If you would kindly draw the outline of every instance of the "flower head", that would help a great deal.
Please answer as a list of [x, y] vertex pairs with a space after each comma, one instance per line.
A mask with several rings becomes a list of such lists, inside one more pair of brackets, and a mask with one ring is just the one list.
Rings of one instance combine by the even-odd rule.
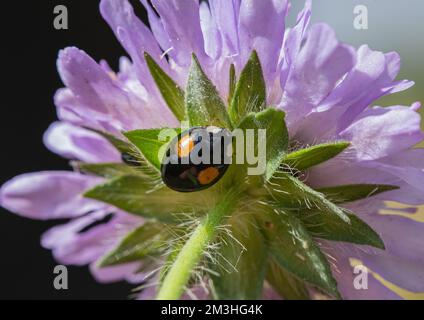
[[[284, 21], [289, 9], [287, 0], [212, 0], [200, 3], [196, 0], [141, 0], [148, 13], [150, 29], [136, 17], [128, 1], [101, 0], [100, 11], [129, 56], [121, 58], [117, 74], [104, 62], [97, 63], [84, 52], [73, 47], [60, 51], [57, 66], [65, 87], [57, 91], [55, 99], [59, 121], [51, 125], [44, 137], [45, 144], [52, 151], [72, 161], [73, 171], [29, 173], [14, 178], [1, 186], [0, 205], [18, 214], [35, 219], [71, 218], [70, 222], [53, 228], [42, 236], [42, 245], [52, 250], [56, 259], [64, 264], [89, 265], [99, 281], [127, 280], [139, 284], [147, 277], [152, 287], [142, 290], [142, 298], [159, 291], [159, 297], [178, 298], [183, 291], [205, 297], [212, 292], [219, 298], [255, 298], [278, 295], [284, 298], [312, 298], [318, 289], [334, 297], [379, 299], [399, 297], [374, 277], [369, 278], [368, 290], [356, 290], [354, 286], [353, 262], [358, 261], [394, 284], [414, 292], [424, 292], [423, 224], [406, 217], [379, 214], [389, 201], [397, 201], [411, 206], [424, 204], [424, 150], [413, 147], [424, 139], [420, 126], [419, 105], [386, 107], [372, 106], [379, 97], [408, 89], [414, 83], [396, 79], [400, 66], [399, 54], [375, 51], [364, 45], [357, 49], [338, 41], [334, 31], [324, 23], [310, 25], [311, 1], [307, 0], [293, 27], [287, 28]], [[245, 167], [234, 166], [217, 185], [192, 195], [171, 191], [159, 181], [157, 156], [159, 128], [178, 128], [185, 118], [193, 125], [217, 125], [229, 128], [263, 128], [267, 130], [267, 173], [259, 179], [246, 177]], [[190, 269], [183, 269], [182, 258], [191, 263]], [[167, 297], [161, 288], [176, 294]]]

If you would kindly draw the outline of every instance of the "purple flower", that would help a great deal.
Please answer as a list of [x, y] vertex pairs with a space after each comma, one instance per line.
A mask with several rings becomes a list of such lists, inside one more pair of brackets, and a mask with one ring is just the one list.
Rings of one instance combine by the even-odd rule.
[[[144, 56], [146, 51], [181, 88], [185, 88], [193, 53], [224, 101], [230, 96], [229, 70], [232, 63], [239, 76], [254, 49], [258, 53], [267, 89], [266, 103], [285, 111], [290, 140], [303, 146], [342, 140], [351, 142], [350, 147], [340, 155], [308, 170], [306, 183], [315, 188], [357, 184], [375, 184], [394, 185], [400, 188], [345, 205], [378, 232], [385, 244], [385, 250], [345, 243], [320, 240], [320, 246], [332, 262], [332, 270], [342, 296], [347, 299], [395, 299], [400, 297], [373, 277], [369, 277], [368, 290], [354, 290], [353, 257], [390, 282], [413, 292], [424, 292], [424, 224], [405, 217], [379, 214], [386, 201], [396, 201], [413, 206], [424, 204], [424, 150], [414, 148], [424, 137], [420, 127], [419, 105], [383, 107], [373, 106], [373, 102], [380, 97], [408, 89], [414, 82], [396, 79], [400, 66], [399, 54], [374, 51], [365, 45], [357, 49], [338, 41], [332, 28], [323, 23], [309, 25], [311, 2], [307, 1], [294, 26], [287, 29], [284, 21], [289, 9], [288, 0], [213, 0], [199, 4], [197, 0], [153, 0], [154, 10], [147, 0], [141, 0], [148, 12], [151, 30], [136, 17], [128, 1], [101, 0], [101, 13], [131, 58], [121, 58], [119, 73], [113, 72], [105, 62], [97, 63], [84, 52], [74, 47], [66, 48], [59, 53], [57, 66], [65, 87], [57, 91], [55, 99], [59, 121], [51, 125], [44, 137], [45, 144], [52, 151], [66, 158], [87, 163], [121, 163], [121, 155], [107, 140], [92, 129], [112, 134], [122, 139], [121, 132], [130, 130], [179, 126], [179, 122], [168, 107], [150, 72]], [[33, 219], [72, 218], [70, 222], [52, 229], [42, 236], [42, 246], [51, 249], [56, 260], [64, 264], [89, 265], [97, 280], [106, 282], [124, 279], [138, 284], [146, 274], [136, 272], [139, 268], [138, 262], [103, 268], [98, 268], [98, 261], [130, 231], [143, 224], [145, 220], [108, 204], [84, 197], [84, 192], [103, 182], [104, 178], [83, 174], [77, 171], [24, 173], [1, 186], [0, 204], [9, 210]], [[111, 215], [107, 222], [90, 228], [93, 223]], [[267, 297], [274, 297], [267, 289]], [[145, 290], [143, 298], [150, 294]]]

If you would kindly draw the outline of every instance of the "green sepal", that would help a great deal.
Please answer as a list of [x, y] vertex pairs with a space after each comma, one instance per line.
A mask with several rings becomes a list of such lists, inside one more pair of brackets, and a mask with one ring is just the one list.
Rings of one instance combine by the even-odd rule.
[[186, 112], [191, 126], [214, 126], [232, 129], [232, 125], [224, 103], [221, 98], [215, 86], [208, 78], [202, 69], [195, 55], [193, 55], [192, 62], [187, 83], [185, 100]]
[[128, 234], [121, 241], [114, 249], [106, 254], [100, 261], [99, 266], [103, 267], [126, 263], [139, 261], [150, 255], [157, 255], [159, 251], [166, 249], [166, 241], [170, 236], [170, 232], [165, 225], [155, 222], [146, 222]]
[[231, 64], [229, 74], [229, 87], [228, 100], [228, 104], [230, 105], [232, 101], [237, 83], [235, 67], [234, 64]]
[[266, 106], [266, 86], [260, 61], [256, 51], [253, 51], [249, 59], [241, 73], [234, 92], [230, 106], [229, 113], [234, 124], [238, 124], [249, 112], [261, 112]]
[[145, 174], [136, 167], [128, 165], [124, 163], [92, 163], [72, 162], [72, 166], [77, 170], [81, 172], [86, 174], [93, 175], [106, 178], [106, 179], [110, 179], [125, 175], [130, 175], [132, 174], [145, 176]]
[[372, 246], [384, 250], [385, 246], [383, 241], [379, 235], [367, 224], [354, 214], [344, 210], [350, 221], [349, 223], [334, 218], [332, 214], [324, 211], [310, 210], [300, 210], [297, 215], [311, 235], [318, 238], [334, 241], [346, 242], [355, 244]]
[[156, 185], [142, 177], [134, 175], [128, 175], [119, 177], [97, 186], [88, 191], [84, 195], [85, 197], [95, 199], [112, 205], [123, 210], [136, 215], [157, 220], [166, 223], [177, 223], [193, 219], [193, 208], [197, 208], [196, 214], [201, 214], [208, 210], [209, 206], [213, 204], [214, 197], [208, 189], [200, 193], [195, 197], [187, 193], [176, 192], [162, 185]]
[[342, 152], [348, 147], [350, 146], [350, 143], [345, 141], [340, 141], [338, 142], [321, 144], [298, 150], [290, 153], [286, 155], [282, 162], [285, 165], [291, 168], [296, 169], [301, 171], [317, 165], [329, 160], [335, 157]]
[[400, 188], [397, 186], [390, 185], [372, 184], [356, 184], [352, 185], [343, 185], [331, 187], [319, 188], [315, 190], [322, 193], [330, 200], [334, 203], [338, 204], [342, 203], [355, 201], [363, 199], [380, 194], [381, 193], [398, 189]]
[[263, 235], [257, 227], [256, 222], [252, 216], [244, 215], [237, 215], [228, 220], [228, 224], [218, 237], [219, 245], [218, 252], [211, 254], [217, 258], [210, 265], [213, 286], [212, 291], [215, 299], [226, 300], [245, 300], [260, 299], [262, 296], [263, 284], [265, 276], [268, 256], [267, 249]]
[[162, 96], [169, 108], [179, 121], [184, 120], [185, 114], [185, 107], [184, 100], [185, 94], [183, 90], [176, 84], [170, 76], [166, 74], [150, 55], [148, 53], [144, 53], [145, 60], [152, 76]]
[[159, 129], [146, 129], [136, 130], [123, 133], [137, 148], [144, 157], [152, 166], [158, 170], [160, 170], [163, 157], [166, 151], [166, 147], [172, 139], [180, 133], [180, 128], [161, 128]]
[[307, 231], [300, 220], [290, 213], [281, 211], [268, 206], [262, 213], [257, 215], [262, 229], [268, 242], [270, 254], [278, 265], [298, 278], [311, 284], [319, 287], [338, 299], [340, 295], [337, 289], [337, 284], [331, 272], [330, 266], [326, 258]]
[[330, 201], [321, 193], [316, 191], [299, 180], [295, 177], [289, 174], [281, 172], [278, 172], [273, 178], [267, 188], [271, 198], [275, 201], [276, 205], [281, 208], [291, 210], [295, 210], [301, 208], [317, 208], [327, 212], [332, 215], [335, 219], [340, 219], [345, 222], [349, 223], [350, 219], [340, 207]]
[[[245, 146], [244, 144], [245, 158], [245, 163], [247, 163], [246, 158], [247, 153], [253, 154], [256, 156], [260, 156], [257, 146], [266, 145], [266, 153], [265, 164], [266, 166], [264, 175], [266, 182], [270, 179], [278, 168], [287, 150], [289, 137], [285, 121], [285, 112], [270, 107], [263, 111], [256, 113], [252, 113], [245, 117], [240, 124], [239, 128], [244, 130]], [[253, 145], [246, 145], [247, 136], [246, 131], [248, 129], [254, 129], [254, 135], [255, 139]], [[263, 138], [259, 133], [259, 129], [264, 129], [266, 134]]]
[[284, 269], [277, 263], [272, 259], [270, 259], [267, 270], [266, 279], [268, 282], [280, 296], [286, 300], [309, 300], [310, 296], [307, 288], [304, 281], [298, 279]]

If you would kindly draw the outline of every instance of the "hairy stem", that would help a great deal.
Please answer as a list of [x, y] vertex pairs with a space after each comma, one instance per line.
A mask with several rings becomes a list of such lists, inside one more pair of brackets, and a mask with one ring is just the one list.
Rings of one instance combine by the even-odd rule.
[[217, 231], [217, 227], [221, 224], [225, 217], [230, 215], [235, 205], [236, 196], [237, 192], [229, 192], [219, 201], [215, 207], [211, 209], [196, 228], [193, 233], [177, 255], [176, 259], [165, 277], [156, 299], [161, 300], [175, 300], [180, 298], [191, 275], [193, 270], [197, 265], [201, 259], [207, 246], [213, 239]]

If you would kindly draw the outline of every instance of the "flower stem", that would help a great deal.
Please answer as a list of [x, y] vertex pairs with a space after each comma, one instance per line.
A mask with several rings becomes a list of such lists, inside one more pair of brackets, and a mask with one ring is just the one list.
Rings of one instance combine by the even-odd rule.
[[219, 226], [222, 222], [224, 218], [230, 214], [235, 205], [236, 196], [236, 192], [229, 192], [219, 201], [215, 207], [211, 209], [196, 228], [193, 233], [177, 255], [176, 259], [165, 277], [156, 299], [161, 300], [174, 300], [179, 299], [182, 294], [194, 268], [197, 266], [203, 255], [207, 246], [213, 239]]

